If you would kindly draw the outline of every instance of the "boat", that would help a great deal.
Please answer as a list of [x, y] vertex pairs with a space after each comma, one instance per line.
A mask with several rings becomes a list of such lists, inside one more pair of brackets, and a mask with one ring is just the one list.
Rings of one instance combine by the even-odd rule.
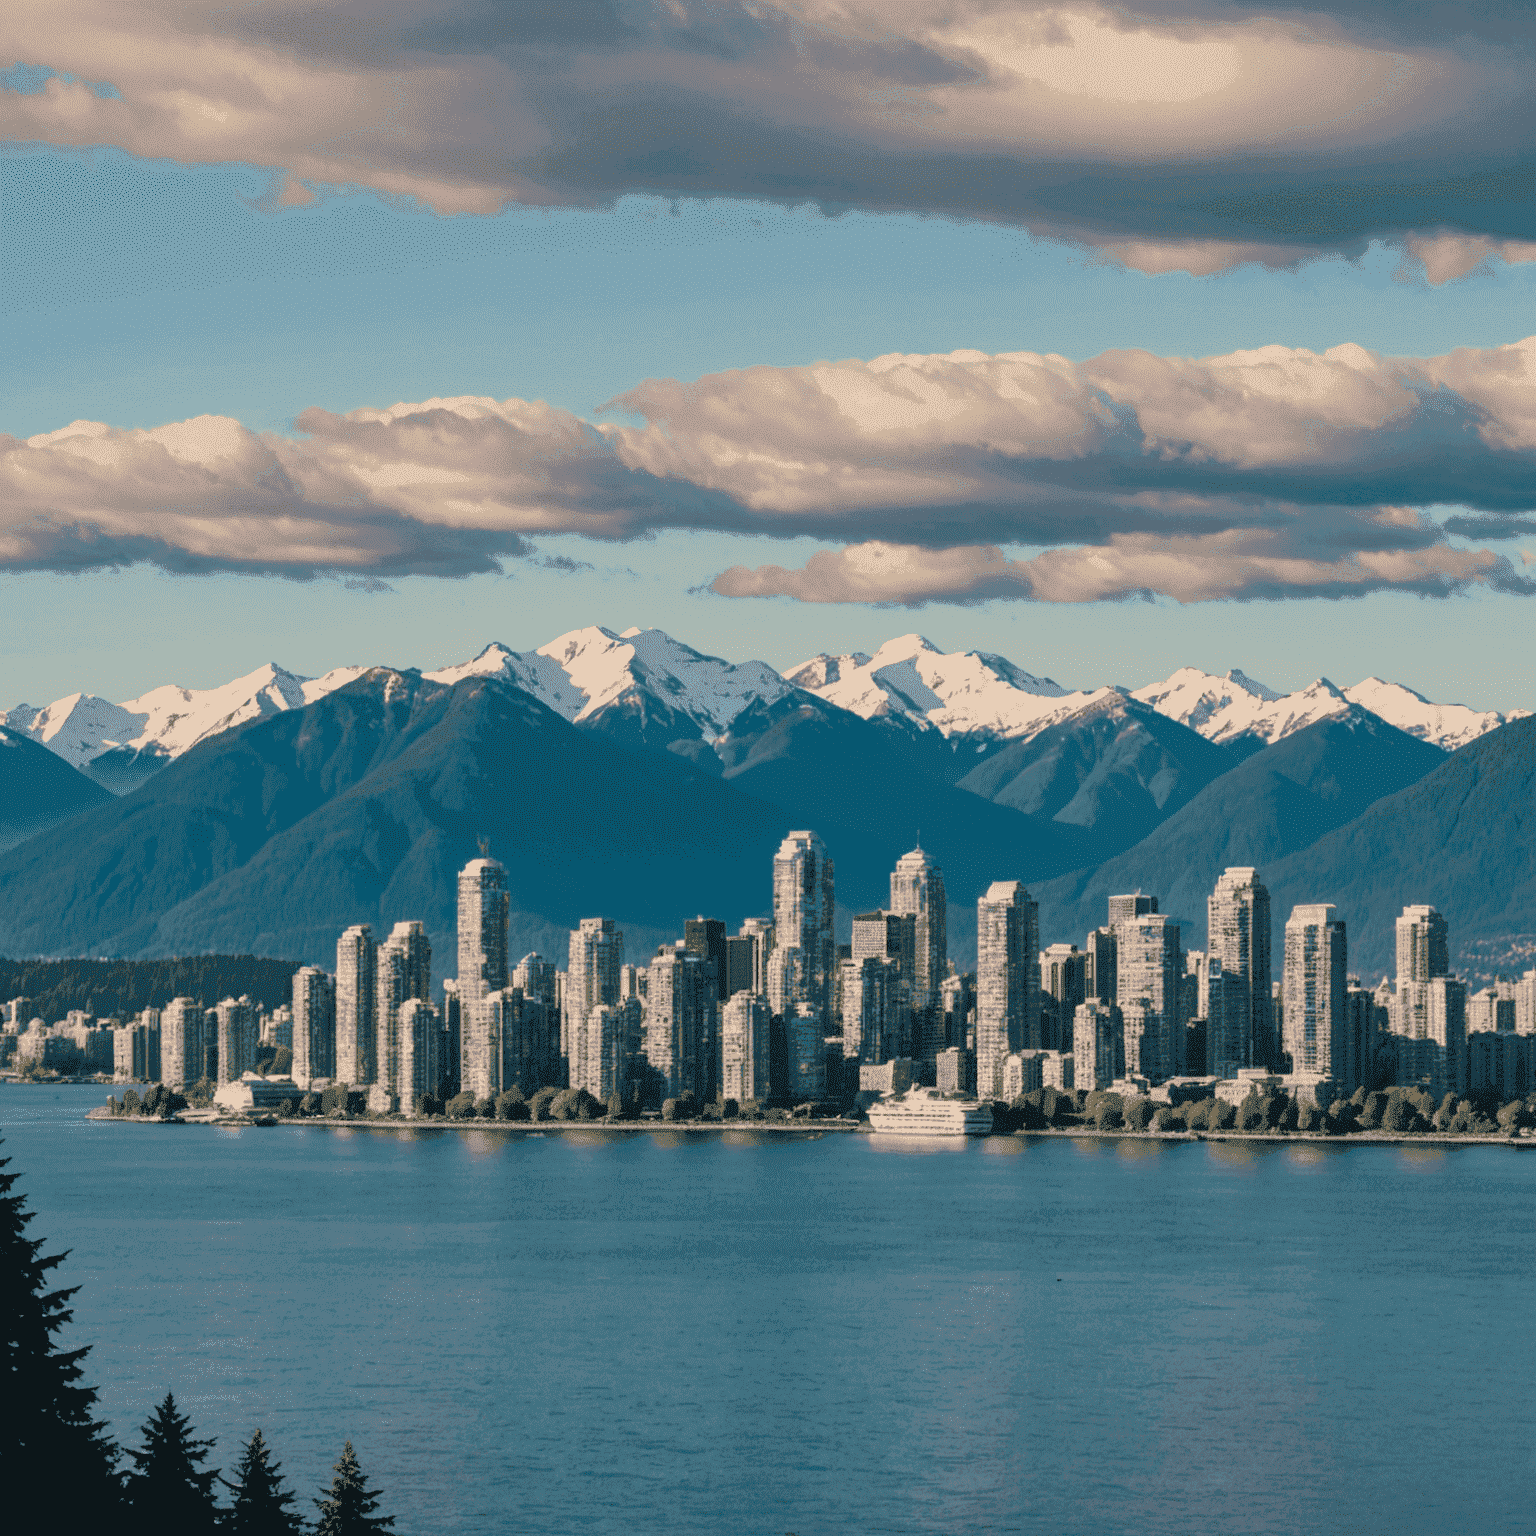
[[913, 1086], [900, 1095], [872, 1104], [867, 1112], [871, 1129], [879, 1134], [931, 1137], [984, 1136], [990, 1134], [993, 1124], [991, 1109], [978, 1101], [946, 1097], [936, 1089]]

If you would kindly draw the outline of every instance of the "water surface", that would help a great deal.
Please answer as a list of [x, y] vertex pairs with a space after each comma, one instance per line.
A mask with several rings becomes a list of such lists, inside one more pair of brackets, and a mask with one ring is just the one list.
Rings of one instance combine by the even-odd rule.
[[73, 1250], [62, 1274], [79, 1287], [71, 1343], [94, 1346], [87, 1365], [117, 1434], [128, 1441], [169, 1388], [228, 1467], [258, 1424], [307, 1499], [350, 1436], [401, 1532], [596, 1532], [814, 1536], [834, 1532], [1442, 1532], [1528, 1529], [1536, 1453], [1535, 1154], [1504, 1150], [1001, 1139], [917, 1148], [863, 1136], [508, 1136], [498, 1132], [165, 1128], [83, 1121], [105, 1088], [0, 1087], [0, 1131], [49, 1247]]

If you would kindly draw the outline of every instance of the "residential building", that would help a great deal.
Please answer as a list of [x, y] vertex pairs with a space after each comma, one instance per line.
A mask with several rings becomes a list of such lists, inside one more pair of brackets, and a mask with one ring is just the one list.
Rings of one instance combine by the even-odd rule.
[[328, 1081], [336, 1077], [336, 984], [333, 976], [315, 966], [304, 966], [294, 973], [292, 984], [293, 1037], [291, 1075], [298, 1086], [308, 1089], [316, 1079]]
[[648, 967], [647, 991], [643, 1009], [643, 1052], [656, 1079], [653, 1097], [674, 1098], [689, 1090], [702, 1102], [716, 1096], [719, 1001], [713, 970], [706, 958], [685, 949], [663, 948]]
[[1074, 1014], [1073, 1053], [1075, 1086], [1090, 1091], [1107, 1089], [1111, 1082], [1126, 1075], [1122, 1020], [1117, 1006], [1092, 999], [1079, 1005]]
[[427, 1006], [432, 1015], [434, 1028], [440, 1028], [441, 1018], [431, 1008], [431, 948], [422, 923], [414, 919], [396, 922], [387, 941], [376, 950], [376, 1011], [375, 1082], [391, 1108], [408, 1108], [411, 1103], [403, 1053], [401, 1009], [412, 998]]
[[721, 1094], [739, 1102], [764, 1100], [769, 1097], [770, 1014], [766, 1001], [748, 988], [736, 992], [725, 1003], [721, 1017], [721, 1051], [722, 1055]]
[[247, 995], [238, 999], [228, 998], [221, 1001], [215, 1009], [217, 1037], [217, 1080], [220, 1084], [239, 1081], [246, 1072], [253, 1070], [258, 1036], [256, 1009]]
[[1336, 1089], [1348, 1095], [1359, 1085], [1356, 1075], [1359, 1054], [1351, 1052], [1347, 1010], [1347, 942], [1345, 925], [1331, 904], [1304, 904], [1293, 907], [1285, 929], [1282, 1047], [1292, 1073], [1331, 1077]]
[[789, 1059], [789, 1090], [791, 1098], [797, 1103], [820, 1101], [826, 1097], [826, 1063], [821, 1010], [813, 1003], [799, 1002], [785, 1019]]
[[1253, 867], [1229, 867], [1223, 872], [1207, 902], [1207, 954], [1221, 961], [1221, 972], [1227, 979], [1229, 1017], [1223, 1024], [1225, 1059], [1242, 1066], [1259, 1065], [1275, 1071], [1280, 1057], [1272, 1010], [1271, 910], [1269, 894]]
[[1040, 952], [1039, 959], [1042, 1012], [1041, 1035], [1042, 1047], [1053, 1050], [1071, 1049], [1076, 1008], [1088, 998], [1088, 954], [1071, 944], [1052, 944]]
[[[802, 958], [795, 990], [787, 1002], [814, 1002], [823, 1019], [832, 1017], [832, 975], [835, 961], [834, 918], [834, 866], [822, 841], [813, 831], [790, 831], [776, 853], [773, 866], [773, 922], [776, 947], [799, 949]], [[775, 1011], [788, 1016], [786, 1007], [775, 1007]]]
[[161, 1079], [169, 1089], [183, 1093], [205, 1075], [206, 1053], [204, 1035], [203, 1010], [192, 998], [179, 997], [172, 1000], [161, 1012]]
[[597, 1005], [619, 1003], [621, 973], [624, 963], [624, 935], [611, 918], [595, 917], [581, 919], [578, 928], [569, 934], [569, 962], [561, 1011], [561, 1053], [565, 1085], [574, 1086], [585, 1069], [578, 1059], [584, 1034], [582, 1028], [587, 1012]]
[[719, 1000], [723, 1002], [728, 997], [729, 973], [725, 924], [721, 920], [704, 918], [702, 914], [694, 919], [686, 920], [684, 942], [687, 949], [714, 966]]
[[1039, 1044], [1029, 1036], [1038, 1030], [1038, 907], [1021, 881], [1001, 881], [992, 883], [978, 902], [978, 953], [975, 1046], [978, 1092], [982, 1098], [998, 1097], [1003, 1089], [1003, 1065], [1008, 1055]]
[[[1127, 1073], [1147, 1076], [1153, 1082], [1184, 1074], [1184, 1021], [1181, 1015], [1181, 981], [1184, 972], [1179, 925], [1154, 911], [1120, 915], [1114, 923], [1117, 963], [1117, 992], [1125, 1026]], [[1156, 899], [1140, 896], [1111, 898], [1111, 902], [1155, 902]], [[1137, 1005], [1134, 1027], [1131, 1007]]]
[[348, 927], [338, 940], [336, 976], [336, 1080], [357, 1089], [375, 1081], [377, 962], [377, 944], [367, 924]]
[[906, 1007], [907, 987], [897, 955], [869, 954], [840, 962], [843, 1017], [842, 1050], [844, 1057], [866, 1065], [877, 1065], [905, 1053], [904, 1042], [911, 1011]]
[[913, 957], [909, 978], [912, 988], [912, 1007], [920, 1012], [939, 1002], [939, 990], [946, 973], [948, 958], [947, 933], [947, 905], [942, 871], [919, 845], [900, 859], [890, 877], [889, 912], [913, 919], [912, 949]]

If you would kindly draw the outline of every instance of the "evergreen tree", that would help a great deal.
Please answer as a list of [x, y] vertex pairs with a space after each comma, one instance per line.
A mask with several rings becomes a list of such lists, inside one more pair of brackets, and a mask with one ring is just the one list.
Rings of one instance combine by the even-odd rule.
[[368, 1488], [350, 1441], [346, 1441], [340, 1460], [335, 1465], [335, 1474], [328, 1499], [314, 1501], [321, 1517], [315, 1529], [317, 1536], [364, 1536], [368, 1533], [388, 1530], [394, 1526], [394, 1518], [374, 1515], [380, 1497]]
[[189, 1417], [178, 1412], [170, 1393], [143, 1427], [144, 1449], [128, 1451], [136, 1465], [127, 1480], [127, 1495], [131, 1516], [128, 1527], [136, 1533], [176, 1531], [177, 1536], [210, 1536], [218, 1530], [220, 1513], [216, 1507], [214, 1485], [219, 1479], [217, 1469], [200, 1469], [215, 1441], [193, 1439]]
[[279, 1464], [272, 1460], [261, 1430], [257, 1429], [243, 1452], [234, 1482], [225, 1484], [234, 1495], [233, 1505], [223, 1514], [222, 1529], [240, 1536], [294, 1536], [305, 1529], [303, 1520], [287, 1507], [294, 1502], [295, 1494], [283, 1487]]
[[97, 1392], [80, 1384], [85, 1349], [58, 1349], [54, 1337], [73, 1316], [66, 1304], [76, 1288], [49, 1291], [47, 1277], [68, 1255], [41, 1256], [43, 1242], [24, 1236], [33, 1214], [25, 1209], [25, 1197], [12, 1192], [19, 1175], [7, 1171], [10, 1159], [0, 1159], [0, 1399], [6, 1428], [0, 1434], [0, 1486], [16, 1491], [26, 1488], [67, 1491], [67, 1518], [61, 1520], [63, 1501], [55, 1502], [49, 1522], [56, 1530], [92, 1529], [114, 1519], [121, 1506], [121, 1486], [113, 1469], [120, 1452], [92, 1412]]

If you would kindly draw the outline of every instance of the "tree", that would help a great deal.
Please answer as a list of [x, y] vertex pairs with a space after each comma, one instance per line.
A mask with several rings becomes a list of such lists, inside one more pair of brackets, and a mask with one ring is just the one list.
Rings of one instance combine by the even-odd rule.
[[177, 1536], [209, 1536], [218, 1529], [219, 1515], [215, 1502], [214, 1484], [219, 1480], [217, 1469], [200, 1469], [215, 1441], [193, 1439], [190, 1420], [178, 1412], [170, 1393], [142, 1428], [144, 1449], [128, 1451], [136, 1466], [127, 1478], [126, 1495], [130, 1513], [129, 1528], [136, 1533], [176, 1531]]
[[1246, 1132], [1258, 1130], [1266, 1126], [1265, 1102], [1251, 1089], [1248, 1095], [1237, 1109], [1236, 1126], [1238, 1130]]
[[725, 1098], [722, 1103], [721, 1110], [722, 1119], [729, 1120], [738, 1118], [741, 1112], [741, 1106], [735, 1098]]
[[212, 1104], [217, 1085], [205, 1075], [188, 1088], [186, 1097], [191, 1105], [198, 1108], [206, 1108]]
[[1448, 1092], [1435, 1112], [1432, 1121], [1434, 1128], [1438, 1131], [1445, 1131], [1449, 1129], [1457, 1108], [1456, 1095]]
[[97, 1390], [80, 1384], [85, 1350], [58, 1349], [54, 1336], [71, 1320], [72, 1310], [65, 1305], [75, 1289], [48, 1290], [48, 1276], [68, 1254], [41, 1255], [43, 1241], [24, 1236], [33, 1214], [25, 1209], [25, 1197], [12, 1192], [20, 1175], [8, 1172], [9, 1158], [0, 1160], [0, 1381], [3, 1385], [4, 1432], [0, 1434], [0, 1484], [17, 1496], [27, 1487], [67, 1498], [70, 1515], [85, 1528], [118, 1518], [121, 1488], [113, 1469], [119, 1453], [102, 1423], [92, 1416]]
[[678, 1100], [674, 1098], [668, 1098], [663, 1101], [661, 1112], [662, 1120], [670, 1122], [678, 1119]]
[[1129, 1130], [1140, 1132], [1147, 1130], [1152, 1120], [1153, 1110], [1150, 1100], [1138, 1095], [1125, 1100], [1122, 1112], [1125, 1126]]
[[623, 1099], [618, 1093], [614, 1093], [609, 1096], [606, 1108], [606, 1118], [611, 1122], [619, 1121], [625, 1118]]
[[314, 1501], [321, 1517], [315, 1529], [317, 1536], [363, 1536], [367, 1533], [388, 1530], [394, 1526], [394, 1518], [375, 1516], [380, 1499], [368, 1486], [349, 1439], [345, 1444], [341, 1459], [335, 1464], [333, 1481], [328, 1499]]
[[124, 1093], [121, 1112], [125, 1115], [139, 1115], [142, 1110], [142, 1102], [136, 1090], [130, 1087]]
[[1120, 1096], [1112, 1093], [1103, 1093], [1093, 1111], [1094, 1125], [1101, 1130], [1117, 1128], [1123, 1123], [1123, 1108]]
[[306, 1092], [299, 1102], [298, 1111], [301, 1116], [310, 1117], [318, 1115], [321, 1111], [321, 1095], [311, 1092]]
[[1509, 1134], [1513, 1134], [1530, 1122], [1528, 1112], [1523, 1102], [1515, 1099], [1501, 1108], [1498, 1113], [1497, 1122], [1500, 1128]]
[[510, 1090], [498, 1095], [494, 1102], [494, 1118], [503, 1122], [524, 1121], [529, 1118], [529, 1107], [519, 1091], [516, 1095]]
[[446, 1106], [446, 1113], [450, 1119], [459, 1120], [470, 1118], [474, 1115], [475, 1107], [474, 1095], [466, 1091], [455, 1095], [449, 1100]]
[[1315, 1132], [1323, 1129], [1323, 1116], [1313, 1103], [1306, 1103], [1301, 1106], [1298, 1112], [1297, 1129], [1303, 1132]]
[[1414, 1120], [1414, 1111], [1404, 1096], [1393, 1094], [1389, 1098], [1381, 1119], [1381, 1128], [1389, 1132], [1399, 1134], [1412, 1130]]
[[534, 1121], [542, 1121], [549, 1118], [549, 1106], [561, 1090], [547, 1085], [537, 1090], [530, 1101], [530, 1119]]
[[1212, 1099], [1202, 1099], [1183, 1105], [1184, 1127], [1191, 1131], [1202, 1131], [1208, 1128], [1210, 1108], [1216, 1101]]
[[261, 1430], [257, 1429], [244, 1450], [234, 1481], [224, 1483], [234, 1494], [233, 1506], [224, 1514], [222, 1529], [240, 1536], [292, 1536], [303, 1531], [304, 1525], [297, 1513], [288, 1508], [294, 1501], [296, 1495], [283, 1487], [279, 1464], [272, 1460]]
[[1207, 1112], [1207, 1127], [1213, 1131], [1224, 1131], [1233, 1129], [1236, 1122], [1236, 1106], [1221, 1100], [1213, 1100]]
[[1189, 1128], [1183, 1108], [1170, 1105], [1163, 1105], [1158, 1107], [1153, 1117], [1153, 1128], [1160, 1132], [1184, 1131]]

